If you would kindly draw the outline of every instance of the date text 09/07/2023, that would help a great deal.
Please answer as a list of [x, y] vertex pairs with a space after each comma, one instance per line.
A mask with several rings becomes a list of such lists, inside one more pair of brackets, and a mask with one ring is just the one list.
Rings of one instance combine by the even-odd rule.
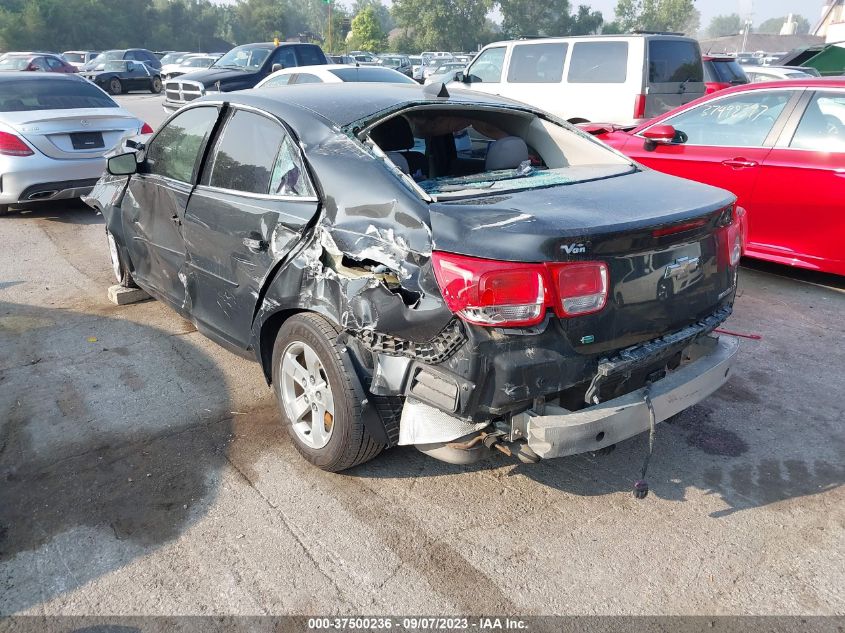
[[528, 621], [517, 618], [495, 617], [343, 617], [320, 618], [309, 618], [307, 624], [308, 630], [317, 630], [350, 631], [361, 630], [370, 631], [374, 630], [427, 631], [490, 630], [528, 630]]

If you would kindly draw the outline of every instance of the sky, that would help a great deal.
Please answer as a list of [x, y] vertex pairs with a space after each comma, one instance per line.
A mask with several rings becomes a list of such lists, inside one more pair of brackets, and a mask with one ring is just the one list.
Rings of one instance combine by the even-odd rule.
[[[770, 18], [784, 16], [791, 12], [804, 16], [813, 24], [820, 16], [824, 0], [696, 0], [695, 4], [701, 13], [701, 27], [705, 27], [715, 15], [737, 13], [744, 17], [753, 10], [755, 25]], [[607, 20], [612, 18], [616, 0], [572, 0], [570, 4], [589, 4], [595, 9], [601, 11]]]

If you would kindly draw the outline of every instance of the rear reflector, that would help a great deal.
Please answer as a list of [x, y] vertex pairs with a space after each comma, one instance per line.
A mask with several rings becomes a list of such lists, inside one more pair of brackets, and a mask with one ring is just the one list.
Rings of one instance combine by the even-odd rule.
[[19, 137], [13, 134], [5, 132], [0, 132], [0, 154], [12, 156], [27, 156], [35, 154]]
[[479, 325], [503, 327], [530, 326], [538, 323], [544, 318], [547, 308], [551, 307], [560, 318], [579, 316], [596, 312], [605, 307], [608, 291], [608, 273], [606, 265], [601, 262], [545, 263], [516, 263], [482, 259], [449, 253], [434, 252], [432, 258], [435, 276], [448, 307], [467, 322]]

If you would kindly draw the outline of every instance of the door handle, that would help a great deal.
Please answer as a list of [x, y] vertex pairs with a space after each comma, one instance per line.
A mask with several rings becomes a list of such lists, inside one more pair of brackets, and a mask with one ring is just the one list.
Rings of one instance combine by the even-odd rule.
[[758, 166], [759, 163], [755, 161], [742, 158], [735, 158], [722, 161], [723, 165], [736, 169], [751, 168]]
[[267, 242], [260, 239], [250, 238], [248, 237], [243, 239], [243, 244], [251, 251], [255, 253], [263, 252], [267, 250], [269, 246]]
[[176, 215], [174, 214], [175, 215], [171, 216], [171, 220], [178, 226], [181, 226], [182, 223], [180, 218]]

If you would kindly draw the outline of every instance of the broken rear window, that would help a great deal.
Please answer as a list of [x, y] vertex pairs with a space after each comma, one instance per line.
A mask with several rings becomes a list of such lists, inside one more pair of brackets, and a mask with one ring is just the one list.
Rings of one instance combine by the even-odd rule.
[[443, 199], [497, 192], [564, 185], [629, 173], [634, 168], [631, 162], [582, 134], [529, 112], [478, 107], [450, 108], [424, 106], [410, 109], [375, 126], [369, 132], [369, 140], [384, 153], [385, 160], [403, 174], [406, 181], [429, 198]]

